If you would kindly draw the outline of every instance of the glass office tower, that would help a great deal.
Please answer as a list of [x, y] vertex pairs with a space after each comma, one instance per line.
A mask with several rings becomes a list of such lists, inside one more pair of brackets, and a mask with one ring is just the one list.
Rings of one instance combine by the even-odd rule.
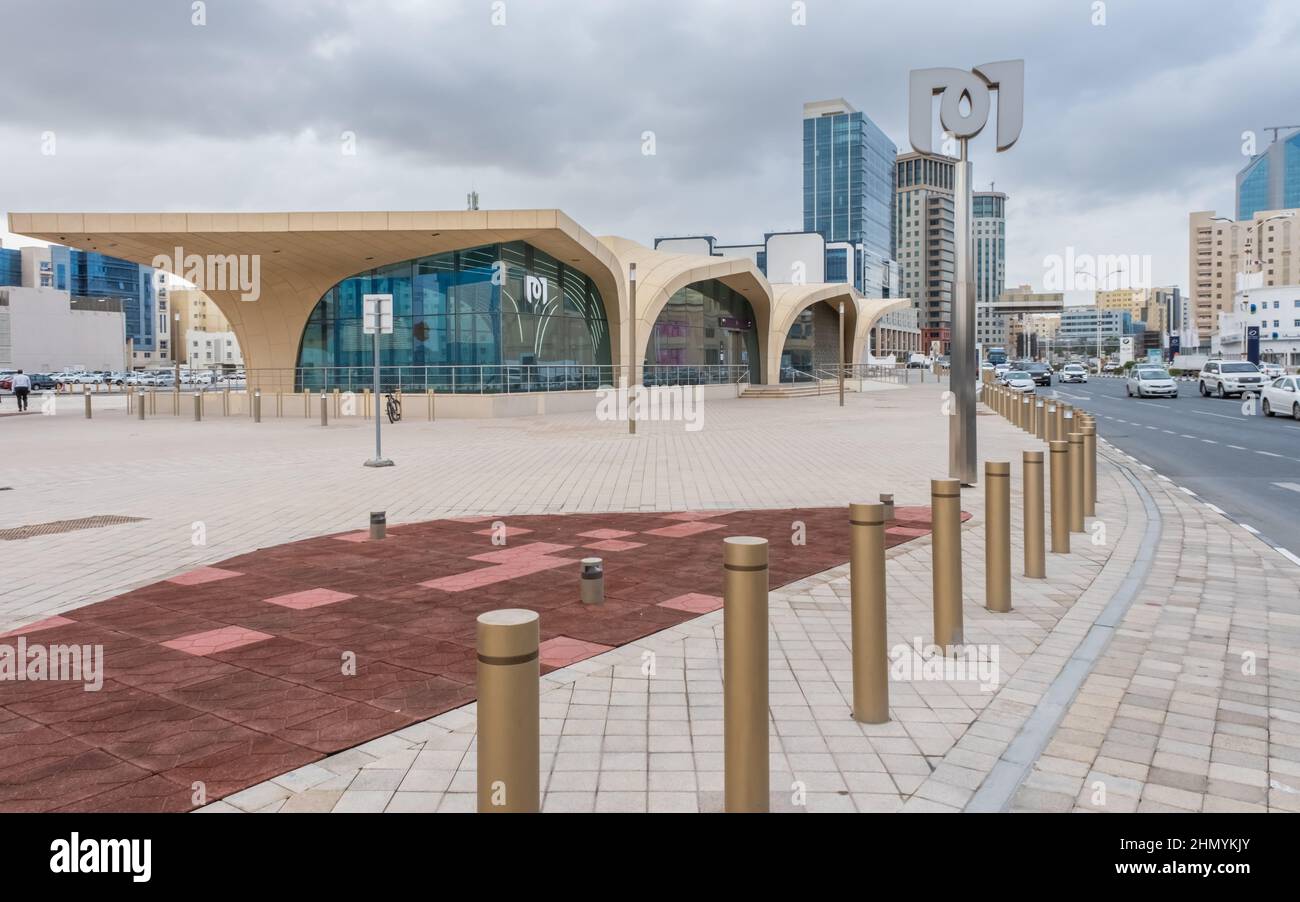
[[1300, 208], [1300, 130], [1291, 135], [1274, 142], [1253, 158], [1236, 176], [1237, 221], [1251, 220], [1258, 211]]

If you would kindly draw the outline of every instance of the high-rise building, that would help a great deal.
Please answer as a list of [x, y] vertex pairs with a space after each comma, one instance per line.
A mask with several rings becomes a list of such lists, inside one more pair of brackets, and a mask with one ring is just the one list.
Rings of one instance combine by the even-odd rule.
[[1202, 346], [1207, 345], [1217, 326], [1219, 313], [1233, 311], [1233, 298], [1239, 276], [1246, 274], [1258, 275], [1265, 287], [1300, 283], [1300, 210], [1256, 210], [1252, 219], [1237, 221], [1215, 216], [1213, 211], [1193, 212], [1189, 218], [1189, 282], [1188, 313]]
[[1252, 157], [1236, 177], [1236, 219], [1250, 221], [1259, 211], [1284, 209], [1300, 207], [1300, 130], [1278, 141], [1279, 131], [1274, 131], [1274, 140], [1264, 151]]
[[991, 190], [986, 192], [972, 192], [972, 254], [976, 300], [976, 343], [982, 347], [996, 346], [1006, 347], [1008, 340], [1006, 317], [995, 313], [991, 305], [1002, 295], [1005, 285], [1005, 211], [1007, 196], [1003, 193]]
[[894, 162], [898, 148], [872, 120], [841, 99], [805, 103], [803, 123], [803, 196], [804, 232], [819, 232], [829, 244], [844, 243], [854, 249], [854, 275], [850, 280], [868, 297], [898, 296], [897, 287], [889, 283], [895, 252]]
[[950, 350], [955, 269], [955, 213], [954, 200], [956, 159], [942, 155], [908, 152], [897, 156], [895, 211], [896, 233], [895, 245], [900, 275], [901, 288], [899, 295], [911, 297], [917, 308], [923, 347], [927, 353], [935, 342], [945, 355]]

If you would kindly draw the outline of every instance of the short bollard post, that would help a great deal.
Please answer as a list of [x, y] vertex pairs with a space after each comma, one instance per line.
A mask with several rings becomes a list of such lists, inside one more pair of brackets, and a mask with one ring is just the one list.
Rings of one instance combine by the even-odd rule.
[[1023, 457], [1024, 553], [1024, 575], [1028, 578], [1045, 578], [1044, 503], [1044, 460], [1042, 451], [1024, 451]]
[[768, 540], [756, 537], [732, 537], [724, 540], [724, 804], [726, 812], [765, 812], [769, 810], [770, 774], [768, 721]]
[[1069, 496], [1070, 522], [1070, 532], [1081, 533], [1085, 532], [1084, 497], [1084, 474], [1085, 468], [1083, 456], [1084, 452], [1083, 434], [1076, 432], [1068, 432], [1068, 464], [1070, 477]]
[[879, 500], [883, 507], [883, 516], [886, 521], [895, 519], [895, 514], [894, 495], [891, 493], [880, 493]]
[[138, 420], [143, 421], [146, 416], [146, 396], [144, 392], [138, 392], [136, 399], [136, 411]]
[[1003, 613], [1011, 611], [1010, 492], [1010, 463], [1005, 461], [986, 461], [985, 467], [986, 517], [986, 567], [986, 608], [991, 611]]
[[85, 386], [84, 397], [84, 415], [86, 419], [92, 419], [92, 400], [89, 391], [89, 386]]
[[855, 504], [850, 505], [851, 544], [850, 548], [851, 642], [853, 681], [853, 716], [856, 721], [864, 723], [886, 723], [889, 719], [888, 686], [889, 659], [887, 649], [886, 622], [885, 525], [887, 518], [885, 504]]
[[386, 536], [386, 511], [370, 512], [369, 540], [383, 540]]
[[193, 396], [194, 400], [194, 421], [197, 422], [201, 421], [203, 409], [203, 393], [200, 391], [196, 391]]
[[261, 394], [260, 389], [255, 389], [253, 397], [253, 418], [255, 423], [261, 423]]
[[1032, 422], [1033, 404], [1033, 398], [1029, 395], [1022, 396], [1020, 426], [1022, 430], [1032, 434], [1033, 430]]
[[1096, 517], [1096, 430], [1095, 421], [1090, 420], [1083, 428], [1085, 468], [1084, 472], [1085, 488], [1085, 517]]
[[1036, 399], [1035, 427], [1035, 434], [1038, 439], [1042, 440], [1046, 440], [1045, 424], [1046, 426], [1046, 406], [1047, 402], [1043, 399]]
[[1068, 441], [1068, 433], [1066, 427], [1065, 415], [1069, 407], [1066, 403], [1058, 400], [1056, 406], [1055, 426], [1056, 434], [1056, 440]]
[[481, 813], [536, 813], [540, 810], [539, 621], [537, 612], [520, 609], [502, 609], [480, 614], [476, 621], [477, 671], [477, 810]]
[[592, 557], [582, 559], [580, 577], [580, 600], [585, 605], [602, 605], [604, 600], [604, 581], [603, 562], [601, 558]]
[[1069, 521], [1069, 447], [1067, 441], [1051, 441], [1049, 445], [1051, 509], [1051, 552], [1056, 553], [1070, 553]]
[[932, 548], [932, 577], [934, 644], [945, 650], [963, 644], [963, 628], [961, 554], [960, 482], [955, 479], [931, 479], [931, 510], [933, 537]]
[[329, 418], [326, 392], [323, 389], [320, 394], [320, 425], [323, 427], [328, 426]]

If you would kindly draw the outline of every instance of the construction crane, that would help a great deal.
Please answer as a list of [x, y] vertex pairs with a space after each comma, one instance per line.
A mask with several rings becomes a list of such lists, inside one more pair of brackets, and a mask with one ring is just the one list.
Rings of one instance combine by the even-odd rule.
[[1271, 131], [1273, 134], [1272, 143], [1277, 142], [1279, 131], [1294, 129], [1300, 129], [1300, 125], [1287, 125], [1289, 126], [1266, 127], [1262, 130], [1267, 131]]

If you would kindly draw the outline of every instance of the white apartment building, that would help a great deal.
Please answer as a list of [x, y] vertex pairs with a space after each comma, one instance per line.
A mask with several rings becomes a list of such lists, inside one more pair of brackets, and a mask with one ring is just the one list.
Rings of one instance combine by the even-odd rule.
[[25, 370], [30, 373], [49, 373], [71, 368], [83, 368], [89, 370], [119, 371], [125, 368], [123, 339], [124, 316], [119, 302], [114, 299], [101, 302], [83, 298], [72, 298], [68, 292], [50, 288], [0, 287], [0, 368]]
[[1260, 280], [1244, 277], [1240, 289], [1234, 293], [1234, 310], [1219, 312], [1216, 332], [1211, 341], [1211, 352], [1228, 357], [1245, 357], [1247, 350], [1246, 340], [1248, 326], [1259, 326], [1261, 359], [1292, 367], [1300, 367], [1300, 284], [1277, 286], [1253, 285]]
[[1213, 211], [1193, 212], [1189, 220], [1189, 294], [1187, 302], [1194, 326], [1203, 343], [1218, 327], [1218, 313], [1233, 313], [1237, 277], [1241, 274], [1259, 274], [1265, 287], [1300, 285], [1300, 223], [1296, 217], [1298, 210], [1260, 210], [1250, 220], [1238, 221], [1216, 216]]

